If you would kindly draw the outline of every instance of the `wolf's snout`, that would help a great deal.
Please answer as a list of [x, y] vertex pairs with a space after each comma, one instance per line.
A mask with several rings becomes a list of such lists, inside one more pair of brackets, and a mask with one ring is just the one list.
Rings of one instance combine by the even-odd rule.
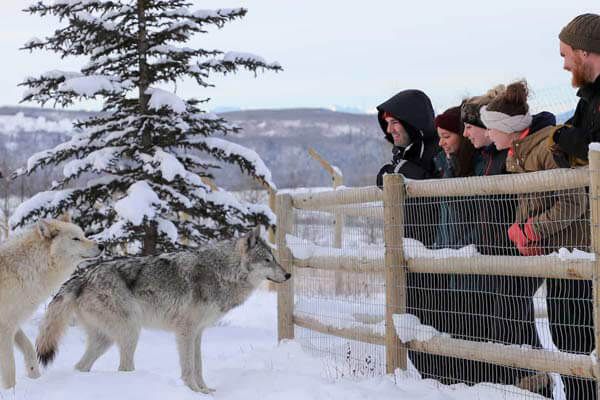
[[97, 244], [97, 246], [100, 252], [104, 251], [105, 247], [103, 244]]
[[285, 276], [285, 281], [289, 280], [291, 277], [291, 273], [285, 273], [284, 278]]

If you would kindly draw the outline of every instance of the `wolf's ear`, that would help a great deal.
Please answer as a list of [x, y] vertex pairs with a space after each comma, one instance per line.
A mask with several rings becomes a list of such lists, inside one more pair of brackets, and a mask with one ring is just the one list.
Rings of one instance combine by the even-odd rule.
[[69, 223], [71, 223], [71, 214], [67, 211], [57, 218], [57, 220]]
[[256, 228], [251, 231], [247, 233], [239, 239], [237, 243], [238, 251], [243, 255], [247, 254], [249, 250], [255, 247], [258, 241], [260, 234], [260, 228]]
[[247, 237], [247, 245], [249, 249], [254, 248], [258, 242], [258, 240], [260, 236], [260, 227], [257, 227], [250, 231]]
[[58, 233], [56, 229], [51, 223], [46, 220], [40, 220], [37, 224], [37, 228], [38, 232], [42, 238], [49, 240], [53, 239]]

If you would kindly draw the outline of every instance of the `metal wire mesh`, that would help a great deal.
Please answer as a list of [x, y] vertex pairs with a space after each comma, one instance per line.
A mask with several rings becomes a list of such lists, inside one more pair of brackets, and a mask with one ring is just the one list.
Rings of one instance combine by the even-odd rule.
[[[385, 374], [385, 356], [383, 346], [361, 342], [359, 337], [359, 330], [364, 329], [383, 337], [384, 331], [385, 297], [385, 281], [381, 270], [365, 270], [358, 272], [346, 272], [332, 271], [309, 268], [297, 268], [294, 273], [294, 292], [295, 296], [294, 315], [300, 318], [347, 331], [347, 338], [342, 338], [295, 326], [295, 337], [308, 349], [321, 355], [326, 355], [328, 359], [325, 370], [329, 377], [334, 379], [346, 376], [371, 376]], [[335, 232], [335, 217], [331, 214], [308, 211], [296, 210], [292, 235], [302, 241], [295, 243], [296, 251], [311, 248], [310, 252], [299, 256], [310, 257], [340, 257], [345, 254], [363, 255], [382, 258], [383, 253], [383, 221], [378, 217], [345, 217], [341, 240], [336, 241]], [[370, 208], [381, 212], [381, 204], [366, 206], [364, 210], [368, 213]]]
[[[550, 357], [548, 353], [525, 353], [520, 356], [534, 359], [548, 357], [548, 361], [570, 363], [559, 351], [587, 355], [593, 350], [593, 327], [590, 282], [580, 280], [548, 279], [526, 276], [431, 274], [407, 273], [407, 312], [419, 317], [421, 323], [459, 339], [547, 350], [557, 355]], [[405, 237], [413, 237], [420, 242], [404, 241], [405, 252], [411, 257], [444, 257], [450, 265], [452, 257], [467, 257], [476, 263], [479, 256], [540, 256], [536, 262], [548, 269], [565, 264], [565, 258], [589, 257], [590, 246], [589, 231], [590, 226], [588, 196], [584, 188], [556, 191], [500, 195], [420, 198], [414, 205], [406, 201]], [[547, 397], [575, 399], [595, 398], [592, 381], [566, 375], [561, 381], [557, 375], [546, 378], [535, 371], [510, 365], [519, 365], [519, 358], [503, 363], [495, 364], [464, 360], [409, 350], [409, 357], [422, 376], [434, 378], [444, 383], [468, 383], [489, 382], [517, 386]], [[423, 237], [423, 213], [437, 216], [438, 225]], [[488, 261], [500, 271], [507, 261], [519, 263], [519, 258], [504, 258]], [[452, 181], [438, 181], [439, 194], [452, 190]], [[528, 224], [536, 240], [524, 239]], [[528, 178], [522, 175], [511, 177], [517, 182]], [[469, 347], [469, 343], [453, 343], [457, 346]], [[518, 232], [510, 240], [510, 230]], [[428, 249], [434, 249], [434, 254], [427, 254]], [[430, 217], [425, 224], [430, 225]]]
[[[327, 356], [329, 376], [365, 376], [386, 373], [385, 335], [386, 287], [385, 268], [397, 268], [407, 273], [396, 289], [403, 297], [386, 307], [405, 310], [395, 324], [403, 348], [407, 350], [408, 373], [416, 377], [431, 378], [445, 384], [491, 385], [507, 398], [595, 399], [595, 385], [591, 378], [591, 353], [594, 347], [594, 335], [590, 264], [594, 258], [590, 242], [590, 209], [588, 189], [569, 182], [569, 176], [557, 174], [548, 186], [562, 189], [527, 193], [529, 185], [536, 186], [529, 174], [510, 176], [514, 186], [521, 189], [493, 195], [485, 187], [486, 179], [464, 179], [459, 182], [467, 195], [444, 195], [457, 193], [457, 181], [452, 179], [435, 181], [437, 195], [417, 196], [398, 197], [396, 203], [384, 205], [402, 211], [402, 265], [384, 266], [384, 254], [400, 250], [385, 243], [385, 231], [395, 227], [383, 220], [384, 206], [381, 202], [359, 203], [322, 211], [294, 210], [294, 225], [288, 240], [296, 258], [304, 258], [303, 267], [294, 270], [294, 315], [296, 319], [295, 336], [307, 349]], [[343, 222], [341, 240], [338, 232], [341, 218]], [[399, 186], [391, 189], [403, 193], [406, 188]], [[419, 319], [404, 318], [407, 313]]]

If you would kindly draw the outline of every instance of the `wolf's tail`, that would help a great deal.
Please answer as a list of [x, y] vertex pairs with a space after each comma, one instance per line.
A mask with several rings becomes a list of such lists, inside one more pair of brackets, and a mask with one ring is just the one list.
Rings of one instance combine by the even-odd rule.
[[65, 331], [72, 315], [76, 308], [76, 294], [78, 290], [79, 284], [76, 279], [72, 278], [63, 285], [48, 306], [47, 310], [40, 328], [39, 334], [36, 341], [36, 348], [38, 360], [45, 367], [53, 361], [57, 352], [59, 342]]

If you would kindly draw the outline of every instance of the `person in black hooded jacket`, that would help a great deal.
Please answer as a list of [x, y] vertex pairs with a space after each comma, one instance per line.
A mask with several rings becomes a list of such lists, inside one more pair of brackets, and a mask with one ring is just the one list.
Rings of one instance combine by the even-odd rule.
[[[383, 188], [383, 174], [401, 174], [406, 178], [419, 180], [436, 177], [437, 172], [434, 162], [435, 155], [439, 152], [438, 139], [434, 124], [434, 111], [430, 100], [426, 94], [419, 90], [409, 89], [400, 92], [377, 107], [378, 113], [378, 120], [386, 139], [393, 144], [392, 152], [393, 156], [392, 161], [382, 167], [377, 175], [376, 183], [379, 188]], [[416, 239], [429, 248], [434, 244], [438, 214], [436, 205], [426, 199], [407, 199], [405, 210], [405, 237]]]
[[[434, 125], [434, 112], [430, 99], [420, 90], [403, 90], [377, 107], [379, 122], [387, 140], [394, 145], [392, 162], [383, 166], [377, 175], [377, 186], [383, 189], [383, 174], [403, 174], [406, 178], [421, 180], [435, 177], [437, 173], [433, 157], [439, 152], [437, 132]], [[438, 210], [437, 199], [417, 198], [406, 198], [404, 210], [404, 237], [415, 239], [429, 247], [433, 246], [438, 222]], [[437, 326], [439, 314], [430, 302], [436, 295], [440, 282], [438, 274], [429, 274], [407, 273], [407, 312], [418, 317], [423, 324]], [[444, 357], [409, 350], [409, 358], [423, 378], [440, 379], [443, 375], [447, 364]]]
[[437, 135], [434, 125], [434, 111], [430, 100], [425, 93], [419, 90], [410, 89], [402, 91], [377, 107], [379, 123], [388, 141], [394, 146], [392, 150], [393, 157], [391, 162], [383, 166], [377, 175], [377, 186], [383, 188], [383, 175], [387, 173], [399, 173], [410, 179], [425, 179], [434, 177], [436, 171], [433, 160], [439, 149], [437, 145]]

